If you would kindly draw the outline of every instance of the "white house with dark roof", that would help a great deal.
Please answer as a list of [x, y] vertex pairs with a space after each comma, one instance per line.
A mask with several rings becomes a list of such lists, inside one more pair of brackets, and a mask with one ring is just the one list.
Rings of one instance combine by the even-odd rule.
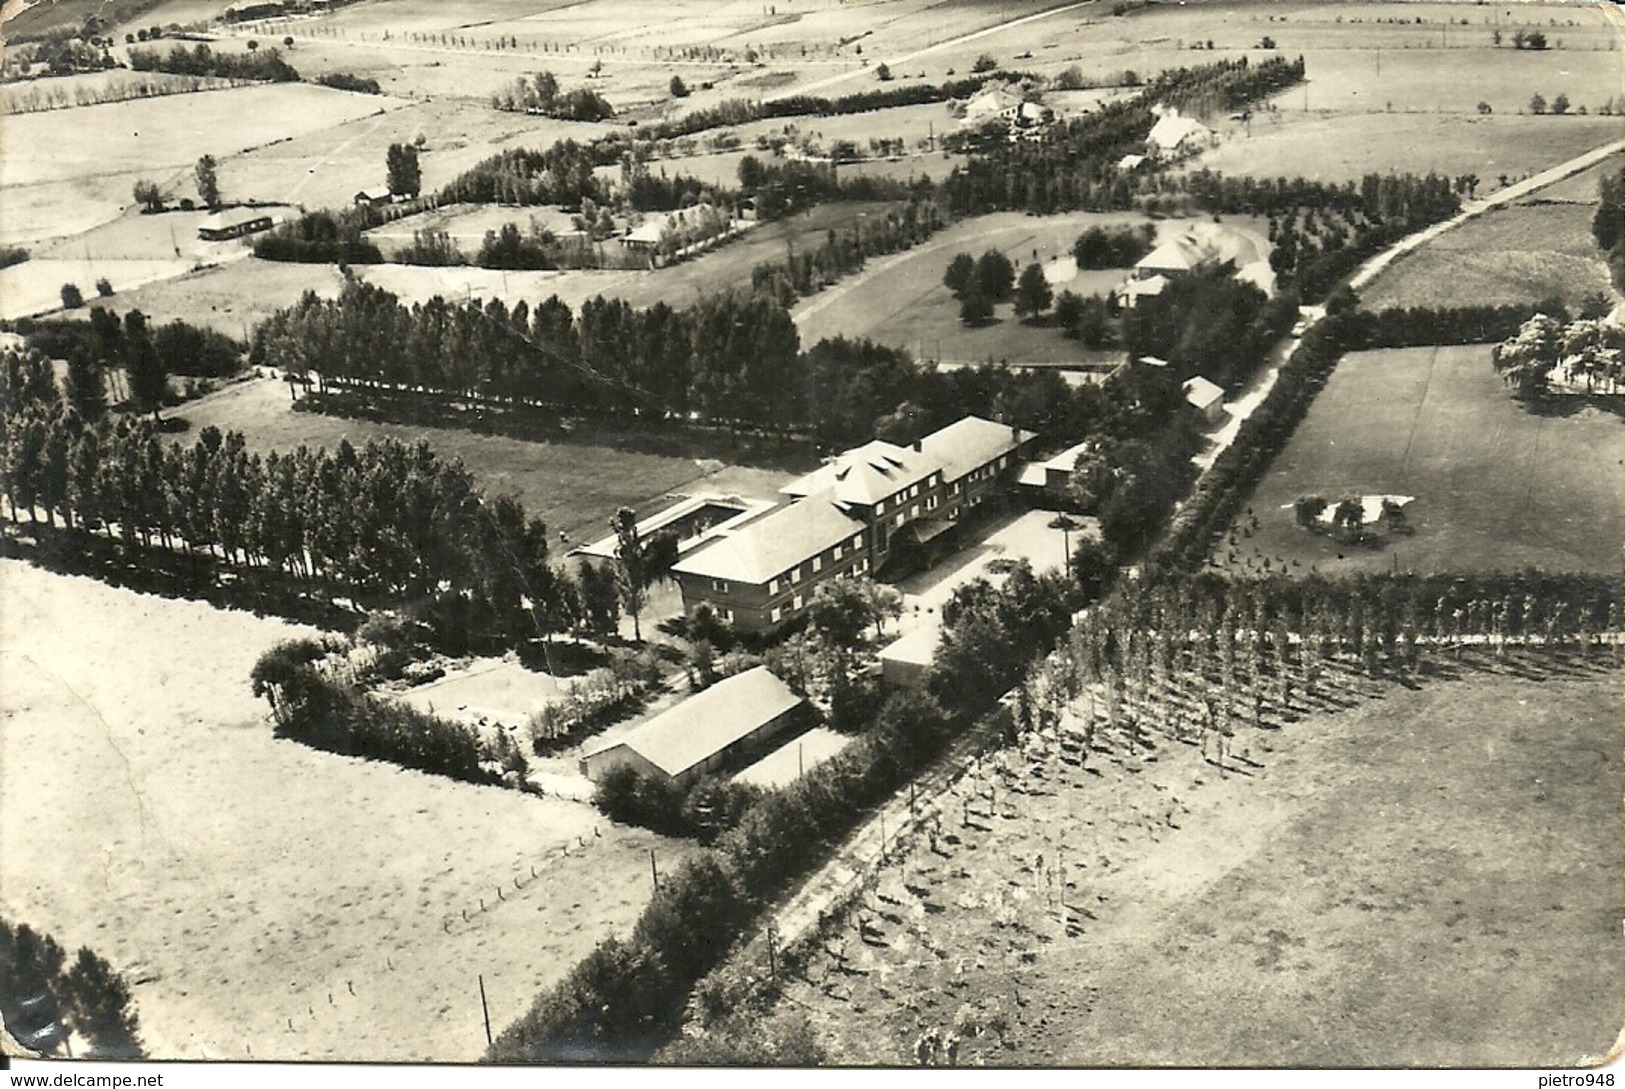
[[579, 762], [581, 772], [595, 782], [615, 767], [630, 766], [641, 773], [685, 787], [704, 775], [730, 766], [737, 767], [765, 751], [769, 742], [798, 723], [806, 702], [766, 667], [760, 666], [725, 679], [670, 708], [618, 738], [584, 753]]
[[1214, 143], [1215, 134], [1209, 127], [1194, 118], [1181, 115], [1177, 108], [1170, 107], [1163, 111], [1148, 135], [1146, 141], [1148, 155], [1164, 161], [1181, 158], [1198, 152]]
[[958, 519], [981, 503], [1012, 476], [1018, 452], [1034, 435], [991, 421], [969, 417], [929, 435], [909, 447], [876, 440], [841, 454], [780, 489], [787, 502], [768, 513], [715, 534], [672, 567], [688, 613], [705, 603], [722, 619], [744, 630], [763, 631], [797, 616], [810, 604], [815, 586], [830, 579], [878, 571], [898, 546], [924, 545], [954, 529]]

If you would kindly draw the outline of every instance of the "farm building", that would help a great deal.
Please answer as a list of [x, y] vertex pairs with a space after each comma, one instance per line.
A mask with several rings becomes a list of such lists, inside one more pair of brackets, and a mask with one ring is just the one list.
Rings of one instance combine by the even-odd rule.
[[1196, 119], [1182, 116], [1176, 107], [1163, 110], [1146, 138], [1147, 154], [1151, 157], [1166, 161], [1182, 158], [1196, 153], [1213, 144], [1215, 136], [1212, 130]]
[[765, 515], [720, 529], [673, 567], [688, 613], [706, 604], [722, 619], [743, 630], [762, 631], [800, 614], [811, 601], [816, 586], [827, 580], [879, 571], [896, 553], [930, 547], [956, 529], [958, 520], [1011, 482], [1018, 451], [1034, 437], [1031, 433], [971, 416], [905, 447], [878, 440], [843, 453], [780, 489], [787, 501]]
[[244, 208], [216, 212], [207, 217], [198, 225], [198, 238], [204, 241], [225, 241], [272, 229], [273, 217], [260, 209]]
[[1071, 476], [1079, 458], [1098, 445], [1097, 440], [1086, 440], [1064, 450], [1045, 461], [1029, 463], [1023, 470], [1018, 480], [1018, 484], [1031, 500], [1041, 505], [1064, 503], [1066, 497]]
[[806, 703], [766, 667], [757, 667], [721, 681], [665, 711], [604, 747], [585, 753], [580, 760], [581, 772], [597, 782], [612, 768], [629, 765], [641, 773], [683, 786], [728, 765], [739, 766], [746, 757], [761, 754], [773, 739], [798, 722]]
[[358, 191], [353, 198], [354, 204], [359, 207], [380, 206], [390, 204], [393, 199], [386, 188], [373, 189]]
[[1022, 96], [1003, 83], [990, 83], [966, 100], [961, 107], [954, 111], [965, 127], [975, 127], [997, 119], [1010, 119], [1023, 103]]
[[1199, 375], [1184, 381], [1183, 388], [1186, 402], [1197, 409], [1209, 423], [1217, 423], [1224, 418], [1224, 391], [1220, 386]]

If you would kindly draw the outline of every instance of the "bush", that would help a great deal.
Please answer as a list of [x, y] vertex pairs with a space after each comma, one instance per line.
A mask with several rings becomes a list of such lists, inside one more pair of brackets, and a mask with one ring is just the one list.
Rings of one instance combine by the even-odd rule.
[[381, 85], [376, 79], [359, 77], [348, 73], [326, 73], [316, 78], [316, 82], [323, 86], [344, 91], [376, 95], [382, 95]]
[[61, 286], [60, 295], [63, 309], [76, 309], [84, 306], [84, 298], [80, 289], [74, 283], [66, 283]]
[[97, 280], [95, 287], [99, 297], [111, 297], [114, 293], [113, 287], [108, 279], [104, 277]]
[[14, 246], [0, 246], [0, 268], [9, 267], [27, 261], [29, 254], [26, 248]]

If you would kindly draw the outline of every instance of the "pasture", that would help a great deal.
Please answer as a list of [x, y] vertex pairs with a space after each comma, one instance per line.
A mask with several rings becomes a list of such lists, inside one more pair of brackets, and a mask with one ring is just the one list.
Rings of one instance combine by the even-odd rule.
[[[599, 539], [616, 509], [629, 505], [645, 516], [668, 493], [714, 492], [775, 499], [777, 488], [791, 478], [791, 473], [726, 465], [725, 461], [683, 455], [684, 440], [660, 434], [621, 433], [584, 424], [549, 441], [531, 441], [476, 434], [470, 431], [351, 420], [292, 409], [287, 386], [274, 378], [238, 383], [173, 411], [190, 425], [179, 441], [190, 442], [203, 426], [241, 431], [251, 452], [290, 451], [301, 444], [332, 449], [345, 437], [355, 446], [375, 438], [391, 437], [406, 442], [426, 440], [440, 457], [461, 459], [487, 494], [513, 494], [555, 534], [562, 531], [575, 542]], [[726, 439], [718, 439], [716, 455], [726, 455]]]
[[[1213, 563], [1233, 574], [1257, 574], [1267, 560], [1272, 571], [1377, 572], [1394, 569], [1428, 573], [1522, 569], [1528, 565], [1556, 571], [1618, 572], [1625, 531], [1625, 477], [1620, 419], [1598, 408], [1542, 413], [1514, 401], [1491, 368], [1488, 345], [1355, 352], [1345, 356], [1248, 502], [1258, 528], [1245, 516], [1215, 548]], [[1413, 533], [1384, 537], [1378, 546], [1353, 545], [1297, 527], [1291, 505], [1297, 497], [1317, 494], [1335, 502], [1345, 494], [1397, 494], [1417, 497], [1405, 511]]]
[[[1613, 296], [1607, 265], [1590, 232], [1596, 203], [1525, 203], [1503, 207], [1473, 219], [1417, 248], [1383, 271], [1360, 295], [1370, 310], [1394, 306], [1432, 306], [1532, 304], [1556, 295], [1573, 310], [1590, 295]], [[1596, 177], [1588, 171], [1594, 198]], [[1541, 191], [1544, 200], [1552, 191]]]
[[1294, 113], [1284, 107], [1280, 114], [1257, 116], [1249, 130], [1235, 125], [1221, 144], [1192, 161], [1192, 169], [1207, 168], [1227, 174], [1268, 178], [1297, 176], [1336, 183], [1360, 178], [1368, 173], [1437, 173], [1453, 178], [1470, 172], [1480, 177], [1479, 194], [1493, 194], [1502, 175], [1512, 182], [1559, 164], [1620, 137], [1622, 126], [1619, 117], [1463, 116], [1457, 113]]
[[1568, 1067], [1600, 1059], [1613, 1045], [1625, 1010], [1618, 919], [1622, 774], [1618, 677], [1604, 663], [1464, 671], [1411, 690], [1356, 681], [1347, 710], [1320, 709], [1277, 730], [1240, 727], [1223, 773], [1196, 750], [1157, 736], [1155, 750], [1132, 753], [1116, 738], [1090, 754], [1088, 771], [1060, 760], [1055, 741], [1042, 736], [982, 764], [936, 803], [942, 826], [930, 850], [921, 834], [899, 847], [856, 912], [869, 922], [862, 942], [850, 916], [809, 953], [803, 976], [787, 975], [785, 1008], [805, 1013], [833, 1063], [911, 1065], [921, 1032], [960, 1033], [959, 1066]]
[[[1067, 257], [1078, 235], [1090, 226], [1149, 222], [1136, 213], [1075, 213], [1043, 217], [998, 213], [962, 220], [908, 251], [871, 261], [863, 271], [799, 303], [792, 311], [804, 344], [839, 335], [867, 338], [913, 352], [918, 357], [954, 362], [980, 362], [987, 359], [1045, 363], [1097, 361], [1101, 354], [1065, 337], [1053, 325], [1018, 321], [1009, 302], [997, 305], [993, 323], [979, 327], [964, 326], [959, 317], [959, 303], [941, 280], [953, 255], [965, 251], [977, 257], [990, 248], [1002, 251], [1020, 268], [1035, 260], [1045, 264]], [[1055, 285], [1055, 290], [1104, 291], [1128, 278], [1129, 270], [1088, 270]], [[1189, 221], [1169, 219], [1156, 222], [1159, 240], [1169, 239], [1189, 225]], [[1229, 217], [1223, 222], [1258, 235], [1259, 245], [1265, 246], [1262, 226], [1247, 218]]]
[[495, 1023], [509, 1022], [607, 934], [629, 928], [649, 896], [649, 849], [670, 865], [687, 846], [605, 822], [585, 803], [467, 784], [320, 752], [273, 738], [264, 703], [250, 694], [249, 669], [266, 646], [309, 630], [199, 603], [145, 595], [0, 559], [0, 797], [0, 850], [7, 872], [0, 901], [7, 919], [43, 928], [69, 948], [91, 944], [130, 980], [149, 1055], [155, 1058], [306, 1061], [473, 1062], [485, 1048], [477, 976], [483, 975]]
[[[31, 242], [75, 234], [115, 218], [132, 203], [133, 183], [150, 179], [177, 197], [194, 194], [193, 167], [200, 155], [211, 154], [221, 161], [255, 147], [332, 127], [398, 105], [390, 99], [301, 84], [248, 86], [7, 117], [5, 148], [0, 157], [0, 242]], [[229, 173], [222, 169], [222, 192], [227, 199], [245, 199], [256, 194], [234, 191]]]

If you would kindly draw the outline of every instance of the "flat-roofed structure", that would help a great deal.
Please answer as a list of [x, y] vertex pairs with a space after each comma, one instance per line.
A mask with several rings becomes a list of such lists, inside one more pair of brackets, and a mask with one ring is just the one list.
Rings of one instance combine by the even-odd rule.
[[706, 774], [741, 764], [764, 751], [770, 741], [795, 724], [807, 704], [766, 667], [757, 667], [721, 681], [665, 711], [605, 746], [583, 753], [579, 769], [595, 782], [617, 766], [630, 766], [641, 773], [685, 787]]

